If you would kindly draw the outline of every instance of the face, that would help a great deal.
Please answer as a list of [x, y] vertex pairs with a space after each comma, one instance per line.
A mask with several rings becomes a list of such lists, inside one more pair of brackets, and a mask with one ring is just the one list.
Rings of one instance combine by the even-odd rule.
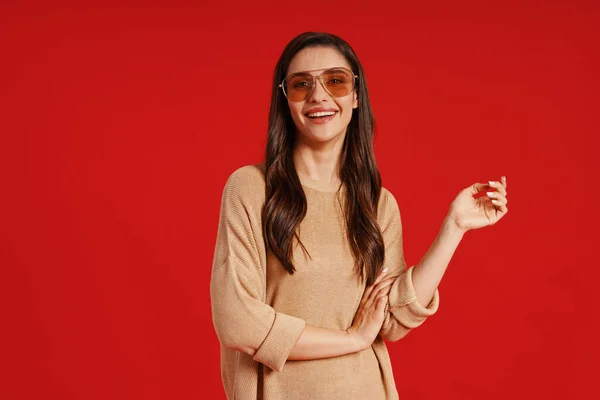
[[[326, 92], [319, 79], [316, 79], [316, 84], [311, 94], [303, 101], [295, 102], [288, 100], [291, 115], [296, 127], [297, 140], [307, 143], [321, 143], [339, 140], [343, 140], [348, 125], [352, 116], [352, 110], [358, 107], [356, 89], [344, 97], [333, 97]], [[309, 71], [311, 75], [317, 76], [325, 69], [336, 67], [343, 67], [352, 70], [345, 57], [334, 48], [328, 47], [309, 47], [302, 50], [295, 55], [288, 68], [287, 75], [298, 72]], [[323, 118], [316, 118], [314, 113], [320, 111], [331, 111], [335, 112], [334, 116]]]

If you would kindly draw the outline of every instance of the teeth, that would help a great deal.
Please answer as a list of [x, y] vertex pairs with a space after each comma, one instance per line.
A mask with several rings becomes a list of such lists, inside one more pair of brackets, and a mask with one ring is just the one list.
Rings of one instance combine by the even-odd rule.
[[327, 111], [323, 112], [310, 113], [309, 112], [308, 117], [314, 118], [312, 117], [317, 117], [330, 116], [335, 114], [335, 111]]

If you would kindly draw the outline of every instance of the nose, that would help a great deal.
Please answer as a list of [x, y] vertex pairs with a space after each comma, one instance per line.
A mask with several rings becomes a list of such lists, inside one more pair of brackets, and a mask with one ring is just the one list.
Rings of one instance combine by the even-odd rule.
[[326, 100], [330, 97], [326, 90], [325, 90], [321, 76], [314, 76], [314, 80], [313, 89], [307, 98], [306, 101], [313, 103], [319, 103]]

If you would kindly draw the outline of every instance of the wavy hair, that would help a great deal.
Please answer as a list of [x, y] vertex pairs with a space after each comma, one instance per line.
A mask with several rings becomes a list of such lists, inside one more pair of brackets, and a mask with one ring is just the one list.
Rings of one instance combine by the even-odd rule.
[[317, 46], [333, 48], [342, 54], [358, 77], [356, 88], [359, 107], [353, 110], [341, 152], [338, 174], [347, 191], [344, 206], [347, 238], [355, 261], [356, 272], [369, 285], [374, 281], [384, 260], [384, 241], [377, 222], [377, 208], [381, 192], [381, 177], [375, 161], [373, 148], [374, 128], [374, 118], [370, 103], [363, 69], [354, 51], [347, 42], [335, 35], [319, 32], [306, 32], [297, 36], [288, 43], [278, 61], [274, 73], [268, 128], [265, 165], [266, 199], [262, 212], [262, 227], [266, 245], [290, 274], [294, 274], [293, 255], [294, 237], [308, 254], [297, 233], [297, 229], [307, 213], [307, 200], [293, 162], [293, 152], [296, 128], [291, 116], [287, 101], [279, 86], [286, 75], [289, 64], [295, 55], [304, 48]]

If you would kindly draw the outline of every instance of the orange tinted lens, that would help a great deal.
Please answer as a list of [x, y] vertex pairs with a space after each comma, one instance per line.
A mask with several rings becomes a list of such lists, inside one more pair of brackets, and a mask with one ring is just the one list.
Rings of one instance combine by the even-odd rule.
[[323, 76], [323, 80], [325, 84], [327, 89], [333, 96], [338, 97], [342, 97], [348, 95], [353, 90], [354, 82], [354, 77], [351, 72], [344, 69], [331, 69], [324, 72]]
[[288, 97], [291, 101], [301, 101], [305, 99], [311, 91], [314, 83], [314, 79], [311, 75], [307, 73], [293, 75], [287, 78], [285, 84], [286, 93]]

